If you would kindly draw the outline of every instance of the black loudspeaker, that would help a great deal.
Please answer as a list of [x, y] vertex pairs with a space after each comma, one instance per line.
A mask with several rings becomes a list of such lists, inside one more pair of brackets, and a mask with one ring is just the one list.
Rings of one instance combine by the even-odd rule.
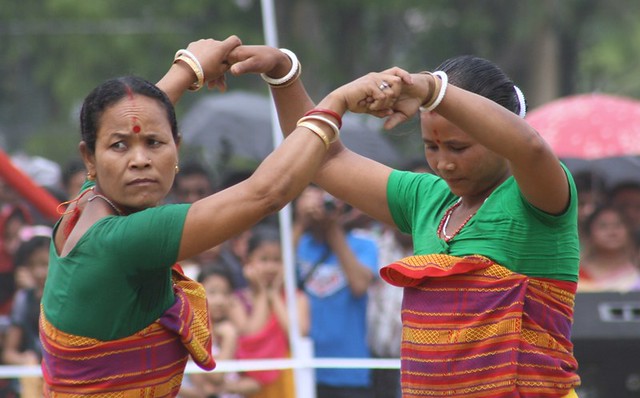
[[582, 384], [577, 391], [580, 398], [640, 398], [640, 292], [621, 293], [611, 292], [601, 293], [577, 293], [576, 298], [572, 339], [574, 346], [574, 352], [579, 364], [578, 372], [582, 380]]

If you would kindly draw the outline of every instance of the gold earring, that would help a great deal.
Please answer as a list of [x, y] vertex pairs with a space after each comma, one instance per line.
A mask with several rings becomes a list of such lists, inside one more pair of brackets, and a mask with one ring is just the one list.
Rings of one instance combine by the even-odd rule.
[[175, 167], [175, 173], [178, 174], [180, 170], [180, 169], [178, 164], [176, 164]]
[[87, 172], [87, 180], [92, 181], [96, 180], [95, 179], [95, 178], [91, 172]]

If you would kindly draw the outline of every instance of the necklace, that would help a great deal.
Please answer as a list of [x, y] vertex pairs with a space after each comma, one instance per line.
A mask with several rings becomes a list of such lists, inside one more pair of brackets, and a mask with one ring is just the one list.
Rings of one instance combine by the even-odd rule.
[[96, 193], [94, 188], [92, 188], [92, 190], [94, 194], [92, 197], [87, 199], [88, 202], [90, 202], [97, 198], [103, 199], [108, 205], [110, 205], [117, 214], [122, 216], [124, 214], [111, 200], [104, 196], [100, 194]]
[[453, 235], [448, 235], [446, 232], [447, 227], [452, 214], [455, 209], [460, 206], [461, 202], [461, 197], [457, 202], [450, 207], [445, 213], [438, 227], [437, 234], [443, 237], [445, 242], [448, 242], [456, 236], [465, 225], [469, 222], [472, 217], [476, 214], [477, 210], [470, 214], [452, 234]]

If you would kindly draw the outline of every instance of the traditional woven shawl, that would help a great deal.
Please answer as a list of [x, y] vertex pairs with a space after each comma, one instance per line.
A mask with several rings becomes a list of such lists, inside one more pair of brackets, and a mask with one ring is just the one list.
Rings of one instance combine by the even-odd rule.
[[402, 315], [403, 327], [401, 357], [402, 389], [404, 398], [445, 397], [485, 398], [494, 397], [563, 397], [579, 384], [570, 336], [576, 284], [529, 277], [515, 273], [483, 257], [471, 256], [462, 258], [445, 255], [410, 256], [381, 269], [381, 275], [387, 282], [404, 288]]
[[205, 292], [202, 286], [184, 276], [177, 268], [173, 273], [176, 302], [157, 321], [133, 335], [113, 341], [104, 341], [68, 334], [57, 329], [49, 322], [41, 310], [40, 333], [43, 349], [42, 369], [45, 382], [44, 392], [46, 397], [66, 398], [77, 397], [109, 398], [148, 397], [174, 397], [178, 393], [189, 354], [202, 369], [211, 370], [216, 366], [211, 354], [211, 341]]

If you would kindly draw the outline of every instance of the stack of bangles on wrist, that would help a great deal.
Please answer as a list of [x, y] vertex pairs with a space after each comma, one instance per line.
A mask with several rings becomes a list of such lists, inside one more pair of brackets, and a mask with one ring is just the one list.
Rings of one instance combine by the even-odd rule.
[[[323, 142], [327, 151], [329, 148], [331, 143], [335, 142], [340, 136], [340, 129], [342, 126], [342, 119], [340, 115], [332, 110], [319, 108], [314, 108], [307, 112], [306, 112], [304, 116], [298, 120], [297, 125], [299, 127], [305, 127], [318, 136]], [[317, 121], [323, 123], [328, 126], [333, 130], [333, 138], [330, 139], [322, 128], [317, 124], [311, 121]], [[322, 115], [323, 114], [333, 117], [337, 122], [337, 123]]]
[[288, 73], [284, 76], [280, 78], [273, 78], [268, 76], [264, 73], [261, 74], [262, 79], [269, 84], [271, 88], [283, 88], [287, 87], [291, 85], [300, 77], [302, 68], [301, 64], [294, 53], [287, 49], [282, 48], [280, 51], [287, 55], [291, 61], [291, 68]]
[[432, 72], [422, 72], [420, 73], [431, 75], [434, 79], [434, 89], [431, 94], [430, 98], [426, 99], [424, 103], [420, 107], [420, 112], [428, 112], [434, 110], [442, 101], [445, 95], [447, 89], [448, 83], [448, 76], [445, 72], [441, 71]]
[[204, 72], [202, 67], [200, 63], [193, 53], [185, 49], [181, 49], [176, 52], [174, 59], [174, 63], [181, 61], [187, 64], [193, 71], [198, 79], [188, 89], [192, 91], [196, 91], [203, 87], [205, 80]]

